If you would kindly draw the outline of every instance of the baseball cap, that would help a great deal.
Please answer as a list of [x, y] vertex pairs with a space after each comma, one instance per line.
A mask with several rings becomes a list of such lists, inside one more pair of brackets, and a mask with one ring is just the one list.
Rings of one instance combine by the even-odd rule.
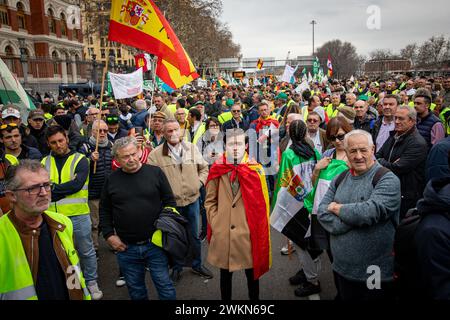
[[276, 98], [277, 99], [287, 100], [288, 98], [287, 94], [283, 92], [282, 92], [278, 94]]
[[13, 117], [21, 119], [20, 118], [20, 113], [17, 109], [10, 107], [6, 108], [8, 109], [3, 110], [2, 115], [2, 119], [5, 119], [9, 117]]
[[45, 120], [44, 112], [41, 110], [38, 109], [30, 111], [28, 118], [29, 119], [33, 120], [40, 119]]

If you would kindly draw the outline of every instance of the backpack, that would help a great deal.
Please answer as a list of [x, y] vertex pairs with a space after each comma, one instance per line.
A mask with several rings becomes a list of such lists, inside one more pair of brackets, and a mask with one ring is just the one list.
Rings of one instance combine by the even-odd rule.
[[[388, 169], [384, 167], [382, 167], [378, 169], [373, 178], [372, 183], [373, 188], [375, 188], [375, 187], [384, 175], [391, 171]], [[335, 182], [335, 188], [337, 189], [344, 179], [349, 172], [350, 170], [348, 169], [341, 173], [337, 178]]]
[[[402, 219], [398, 225], [391, 219], [396, 231], [395, 233], [393, 253], [394, 253], [394, 279], [396, 282], [396, 288], [400, 297], [407, 297], [413, 294], [417, 300], [419, 288], [418, 282], [417, 251], [417, 247], [415, 241], [415, 234], [418, 226], [421, 220], [421, 217], [415, 208], [408, 211], [406, 217]], [[372, 184], [374, 188], [383, 176], [391, 170], [381, 167], [375, 174], [372, 181]], [[335, 184], [336, 189], [345, 177], [349, 170], [346, 170], [337, 177]]]

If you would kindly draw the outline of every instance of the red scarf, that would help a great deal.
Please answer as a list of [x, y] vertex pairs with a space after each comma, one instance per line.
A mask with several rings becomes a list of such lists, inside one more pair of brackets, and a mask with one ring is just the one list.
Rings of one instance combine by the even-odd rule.
[[[249, 164], [247, 154], [240, 164], [236, 166], [227, 162], [225, 153], [222, 158], [217, 160], [210, 169], [207, 183], [212, 180], [219, 178], [231, 171], [230, 179], [232, 183], [237, 177], [240, 185], [247, 221], [249, 227], [252, 250], [253, 265], [254, 273], [254, 279], [257, 280], [270, 269], [271, 261], [270, 239], [269, 216], [269, 198], [263, 169], [260, 164]], [[207, 238], [209, 243], [212, 233], [210, 225], [208, 224]]]
[[270, 127], [271, 123], [272, 124], [277, 128], [279, 127], [279, 122], [275, 119], [269, 117], [269, 118], [265, 120], [261, 118], [258, 119], [253, 121], [253, 122], [251, 123], [256, 124], [256, 131], [258, 134], [260, 130], [264, 127]]

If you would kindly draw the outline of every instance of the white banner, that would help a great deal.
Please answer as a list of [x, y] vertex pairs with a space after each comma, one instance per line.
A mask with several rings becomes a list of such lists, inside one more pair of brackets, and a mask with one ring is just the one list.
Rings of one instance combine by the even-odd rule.
[[122, 99], [134, 97], [142, 93], [143, 91], [143, 70], [144, 69], [140, 68], [133, 73], [127, 74], [117, 74], [109, 72], [110, 79], [112, 88], [116, 99]]
[[281, 78], [282, 83], [283, 82], [287, 82], [290, 83], [291, 79], [293, 76], [296, 70], [292, 67], [286, 64], [284, 72]]

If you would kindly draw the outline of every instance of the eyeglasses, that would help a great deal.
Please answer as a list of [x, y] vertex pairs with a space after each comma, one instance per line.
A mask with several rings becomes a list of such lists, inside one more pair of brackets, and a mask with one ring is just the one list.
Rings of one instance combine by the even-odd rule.
[[29, 195], [39, 195], [43, 187], [46, 192], [50, 192], [50, 191], [52, 188], [53, 184], [49, 182], [50, 183], [47, 183], [31, 186], [28, 188], [15, 189], [12, 191], [27, 191]]
[[232, 113], [241, 113], [241, 110], [232, 110]]
[[16, 128], [19, 126], [15, 123], [10, 123], [8, 124], [4, 124], [0, 126], [0, 130], [3, 130], [9, 128], [7, 127], [12, 128]]
[[341, 135], [332, 136], [330, 137], [331, 141], [335, 141], [337, 138], [339, 141], [343, 141], [345, 137], [345, 134], [341, 134]]
[[101, 133], [106, 133], [110, 130], [106, 129], [99, 129], [97, 130]]
[[317, 123], [320, 121], [316, 119], [308, 119], [307, 122], [310, 123]]
[[325, 99], [324, 102], [330, 102], [330, 100], [329, 99]]
[[211, 129], [215, 128], [219, 128], [219, 126], [217, 125], [210, 125], [209, 128]]

